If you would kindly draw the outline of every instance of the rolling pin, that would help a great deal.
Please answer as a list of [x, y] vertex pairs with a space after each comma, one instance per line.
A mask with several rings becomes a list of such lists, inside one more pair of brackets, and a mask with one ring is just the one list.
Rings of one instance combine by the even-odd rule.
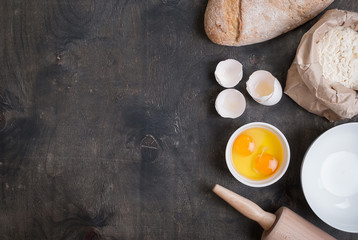
[[215, 185], [212, 191], [219, 196], [242, 214], [250, 219], [255, 221], [260, 224], [264, 231], [261, 238], [263, 240], [276, 240], [280, 239], [289, 240], [306, 240], [310, 239], [319, 240], [333, 240], [334, 238], [309, 222], [286, 207], [279, 208], [275, 214], [263, 210], [258, 205], [251, 201], [219, 185]]

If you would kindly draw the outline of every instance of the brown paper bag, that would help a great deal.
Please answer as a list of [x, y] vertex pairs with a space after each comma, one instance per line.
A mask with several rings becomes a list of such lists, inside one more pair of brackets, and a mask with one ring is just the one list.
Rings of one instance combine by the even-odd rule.
[[330, 121], [334, 121], [346, 118], [350, 118], [358, 114], [358, 100], [357, 91], [347, 88], [342, 85], [337, 83], [331, 87], [324, 78], [322, 67], [319, 62], [317, 44], [323, 37], [326, 32], [337, 26], [351, 27], [353, 30], [358, 31], [358, 13], [345, 11], [334, 9], [326, 12], [319, 20], [302, 38], [297, 50], [296, 56], [291, 66], [288, 71], [286, 86], [284, 92], [294, 100], [298, 104], [308, 111], [317, 115], [326, 117]]

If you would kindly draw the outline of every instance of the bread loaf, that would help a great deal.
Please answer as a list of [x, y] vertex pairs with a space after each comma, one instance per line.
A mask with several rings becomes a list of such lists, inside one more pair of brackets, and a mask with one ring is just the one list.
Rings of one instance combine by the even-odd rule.
[[291, 30], [313, 18], [331, 4], [334, 0], [298, 0], [294, 1], [290, 0], [209, 0], [207, 6], [204, 18], [204, 25], [205, 31], [210, 40], [217, 44], [231, 46], [242, 46], [262, 42], [271, 39]]

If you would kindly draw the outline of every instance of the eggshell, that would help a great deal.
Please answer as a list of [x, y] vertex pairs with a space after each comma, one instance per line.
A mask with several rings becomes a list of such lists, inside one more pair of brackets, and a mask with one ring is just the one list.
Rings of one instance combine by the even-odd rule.
[[221, 91], [217, 97], [215, 103], [215, 108], [219, 115], [225, 118], [236, 118], [242, 115], [246, 107], [246, 101], [242, 93], [235, 89], [226, 89], [222, 91]]
[[220, 85], [226, 88], [231, 88], [237, 85], [241, 80], [243, 76], [242, 64], [238, 61], [233, 59], [228, 59], [218, 63], [214, 74], [217, 81]]
[[249, 78], [249, 79], [246, 83], [246, 88], [251, 97], [257, 102], [263, 105], [270, 106], [277, 104], [281, 100], [282, 94], [282, 88], [280, 83], [270, 72], [262, 70], [258, 70], [253, 73]]

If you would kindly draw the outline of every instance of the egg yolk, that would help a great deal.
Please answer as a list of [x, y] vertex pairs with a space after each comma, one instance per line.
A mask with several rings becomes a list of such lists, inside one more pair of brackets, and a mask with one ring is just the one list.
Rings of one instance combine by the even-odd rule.
[[256, 171], [260, 174], [265, 175], [265, 176], [270, 175], [277, 169], [278, 165], [278, 161], [270, 154], [267, 153], [263, 153], [257, 157], [254, 162], [254, 167]]
[[239, 154], [243, 156], [247, 156], [253, 153], [253, 152], [255, 148], [255, 144], [252, 137], [245, 134], [242, 134], [238, 136], [233, 145], [233, 149]]

